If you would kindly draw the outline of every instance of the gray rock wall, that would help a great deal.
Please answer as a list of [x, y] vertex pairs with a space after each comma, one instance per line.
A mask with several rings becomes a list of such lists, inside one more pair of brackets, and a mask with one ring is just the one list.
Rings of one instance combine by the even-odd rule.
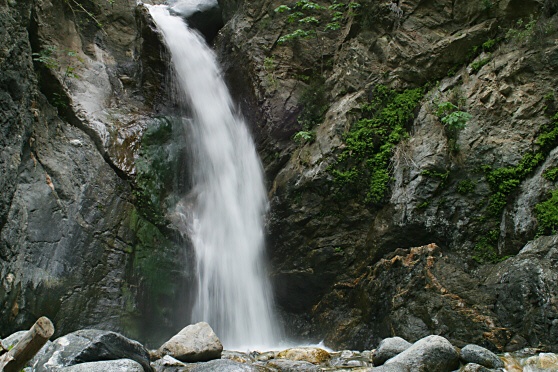
[[[382, 338], [400, 334], [414, 341], [428, 334], [442, 334], [458, 344], [475, 341], [495, 349], [515, 348], [519, 345], [556, 345], [556, 335], [547, 331], [529, 331], [513, 321], [516, 316], [493, 308], [524, 302], [516, 290], [510, 299], [501, 286], [487, 288], [484, 284], [496, 280], [492, 265], [510, 255], [516, 255], [539, 231], [535, 208], [557, 185], [541, 175], [555, 164], [555, 151], [540, 145], [537, 136], [555, 126], [556, 46], [558, 23], [555, 6], [546, 0], [518, 3], [511, 1], [434, 2], [406, 1], [392, 4], [374, 1], [361, 1], [357, 13], [343, 19], [340, 30], [281, 45], [277, 40], [297, 28], [286, 21], [286, 17], [273, 11], [280, 3], [267, 1], [253, 2], [241, 1], [226, 6], [228, 22], [216, 43], [232, 89], [252, 124], [268, 177], [271, 202], [268, 240], [277, 300], [292, 334], [317, 340], [325, 337], [333, 345], [351, 348], [369, 347]], [[345, 190], [342, 201], [333, 196], [339, 192], [330, 169], [345, 146], [343, 138], [362, 114], [361, 105], [370, 101], [379, 83], [398, 90], [425, 86], [425, 95], [408, 126], [409, 135], [391, 152], [389, 192], [381, 203], [367, 203], [361, 195]], [[397, 249], [424, 245], [436, 242], [446, 258], [438, 273], [453, 284], [436, 289], [428, 272], [421, 269], [397, 273], [399, 268], [380, 269], [377, 265], [393, 257]], [[502, 179], [496, 183], [489, 180], [491, 170], [517, 167], [527, 153], [543, 153], [543, 159], [514, 181], [518, 184], [500, 200], [503, 209], [490, 209]], [[327, 96], [327, 113], [310, 129], [300, 120], [309, 104], [306, 94], [322, 76], [321, 88]], [[453, 135], [435, 114], [440, 104], [452, 101], [471, 116], [464, 129]], [[518, 316], [538, 324], [550, 324], [557, 307], [553, 303], [543, 319], [522, 305], [514, 308]], [[538, 286], [535, 298], [556, 298], [556, 290]], [[302, 130], [311, 131], [314, 138], [297, 142], [293, 135]], [[524, 281], [536, 283], [539, 276], [525, 268]], [[538, 267], [528, 256], [521, 256], [528, 267]]]
[[[88, 327], [117, 330], [155, 346], [187, 321], [192, 282], [191, 258], [186, 240], [168, 223], [164, 201], [174, 186], [172, 175], [176, 170], [176, 161], [166, 157], [159, 161], [159, 168], [136, 170], [136, 159], [151, 163], [154, 151], [144, 150], [147, 145], [165, 148], [166, 137], [142, 141], [147, 128], [160, 128], [159, 120], [154, 118], [156, 107], [163, 108], [165, 63], [160, 43], [143, 12], [131, 1], [67, 2], [66, 1], [0, 2], [0, 32], [3, 42], [0, 60], [0, 138], [1, 154], [0, 201], [0, 326], [3, 335], [30, 326], [41, 314], [52, 318], [58, 335]], [[164, 191], [144, 179], [160, 179], [163, 170], [171, 174]], [[138, 173], [144, 177], [137, 182]]]

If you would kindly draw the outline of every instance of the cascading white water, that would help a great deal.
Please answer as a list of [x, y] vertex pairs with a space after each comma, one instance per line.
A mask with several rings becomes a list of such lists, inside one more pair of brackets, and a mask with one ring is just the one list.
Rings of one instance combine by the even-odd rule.
[[262, 168], [250, 135], [243, 120], [235, 115], [231, 98], [222, 77], [214, 55], [201, 36], [187, 27], [182, 19], [169, 13], [168, 6], [149, 6], [152, 17], [163, 35], [170, 52], [178, 95], [177, 101], [186, 102], [193, 117], [189, 131], [192, 135], [193, 159], [193, 182], [196, 198], [193, 209], [190, 235], [195, 247], [199, 285], [197, 298], [193, 311], [193, 321], [206, 321], [211, 325], [227, 349], [263, 348], [277, 345], [278, 334], [273, 316], [271, 291], [265, 272], [263, 253], [263, 218], [267, 204]]

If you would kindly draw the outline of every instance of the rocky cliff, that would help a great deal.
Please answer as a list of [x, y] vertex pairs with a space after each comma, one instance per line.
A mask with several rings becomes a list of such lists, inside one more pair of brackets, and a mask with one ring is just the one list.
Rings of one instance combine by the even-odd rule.
[[495, 349], [513, 349], [529, 345], [556, 348], [558, 338], [557, 293], [551, 284], [556, 276], [554, 239], [541, 236], [556, 232], [555, 200], [557, 125], [555, 89], [558, 60], [556, 4], [549, 1], [463, 1], [389, 1], [293, 3], [273, 1], [221, 1], [227, 22], [217, 43], [231, 86], [252, 123], [268, 176], [270, 194], [269, 247], [278, 302], [293, 334], [321, 338], [336, 346], [366, 348], [393, 334], [415, 340], [432, 333], [445, 335], [458, 344], [474, 341]]
[[163, 115], [165, 65], [159, 40], [145, 16], [133, 2], [123, 1], [5, 1], [0, 4], [0, 31], [3, 42], [0, 60], [1, 134], [0, 252], [2, 285], [0, 289], [0, 323], [3, 335], [30, 325], [41, 315], [49, 316], [55, 323], [59, 335], [84, 327], [98, 327], [123, 331], [137, 339], [152, 340], [167, 336], [187, 321], [192, 274], [188, 243], [163, 217], [163, 199], [176, 182], [183, 182], [176, 168], [180, 151], [168, 144], [173, 134], [172, 119]]
[[[268, 218], [268, 249], [278, 305], [291, 336], [314, 340], [324, 338], [331, 347], [370, 349], [382, 338], [398, 334], [412, 342], [430, 334], [442, 334], [458, 346], [471, 342], [499, 350], [535, 346], [554, 350], [558, 347], [557, 232], [558, 124], [556, 93], [558, 62], [558, 8], [553, 1], [535, 0], [416, 1], [298, 2], [223, 0], [220, 4], [225, 23], [214, 42], [230, 87], [250, 125], [266, 170], [271, 208]], [[28, 326], [41, 314], [53, 319], [60, 335], [89, 325], [121, 331], [140, 340], [161, 340], [188, 321], [193, 274], [188, 238], [179, 234], [168, 209], [177, 190], [188, 191], [185, 145], [172, 141], [182, 135], [171, 114], [165, 91], [166, 54], [144, 10], [131, 1], [77, 0], [4, 1], [0, 1], [0, 35], [5, 42], [0, 50], [1, 173], [0, 212], [1, 329], [6, 333]], [[208, 40], [214, 36], [215, 27], [208, 27]]]

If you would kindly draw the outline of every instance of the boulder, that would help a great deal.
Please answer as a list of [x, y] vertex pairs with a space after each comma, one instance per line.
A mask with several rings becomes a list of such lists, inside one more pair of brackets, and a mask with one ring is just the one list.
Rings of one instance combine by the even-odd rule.
[[294, 361], [303, 361], [315, 364], [320, 364], [330, 360], [331, 356], [328, 352], [320, 348], [312, 347], [302, 347], [298, 348], [293, 348], [282, 351], [278, 353], [276, 357], [279, 358], [288, 359]]
[[169, 355], [183, 362], [204, 362], [221, 358], [223, 347], [217, 336], [209, 325], [203, 321], [183, 328], [180, 332], [162, 345], [158, 351], [161, 355]]
[[396, 356], [388, 360], [385, 365], [397, 363], [407, 367], [414, 372], [426, 371], [431, 372], [443, 372], [452, 371], [458, 368], [459, 364], [459, 356], [457, 352], [449, 341], [441, 336], [432, 335], [421, 339], [415, 343], [409, 348]]
[[121, 359], [117, 360], [103, 361], [91, 362], [83, 363], [74, 365], [69, 367], [65, 367], [60, 369], [61, 372], [89, 372], [93, 371], [114, 372], [144, 372], [142, 365], [135, 361], [130, 359]]
[[138, 363], [146, 371], [152, 371], [148, 352], [143, 345], [136, 341], [131, 340], [118, 333], [114, 332], [90, 329], [77, 331], [56, 339], [50, 346], [36, 364], [36, 372], [51, 372], [63, 370], [62, 368], [88, 362], [107, 361], [125, 359], [130, 359]]
[[272, 368], [276, 369], [281, 372], [320, 372], [322, 369], [316, 365], [309, 362], [303, 361], [297, 361], [286, 359], [279, 359], [271, 361], [266, 365]]
[[260, 370], [256, 367], [225, 359], [217, 359], [204, 363], [200, 363], [188, 371], [191, 372], [212, 372], [216, 371], [223, 372], [259, 372]]
[[460, 358], [465, 364], [470, 363], [478, 364], [488, 368], [503, 368], [504, 364], [502, 360], [494, 353], [487, 349], [477, 345], [469, 344], [462, 348]]
[[373, 362], [376, 367], [383, 364], [389, 359], [399, 354], [407, 349], [413, 345], [400, 337], [393, 337], [382, 340], [373, 354]]

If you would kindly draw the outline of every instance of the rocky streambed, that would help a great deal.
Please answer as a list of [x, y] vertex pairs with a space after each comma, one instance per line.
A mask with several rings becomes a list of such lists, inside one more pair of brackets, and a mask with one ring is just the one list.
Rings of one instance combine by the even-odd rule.
[[[25, 367], [25, 372], [51, 372], [55, 371], [76, 372], [86, 371], [123, 372], [169, 372], [190, 371], [194, 372], [213, 371], [238, 372], [352, 371], [401, 372], [426, 371], [430, 372], [461, 371], [529, 371], [558, 371], [558, 354], [546, 353], [529, 348], [513, 354], [497, 355], [483, 347], [471, 344], [459, 349], [442, 336], [431, 335], [411, 343], [399, 337], [385, 338], [374, 350], [356, 351], [349, 350], [333, 351], [317, 346], [306, 346], [292, 347], [277, 351], [248, 351], [244, 352], [224, 350], [220, 340], [208, 324], [203, 322], [187, 326], [156, 350], [149, 350], [140, 343], [115, 332], [92, 329], [79, 330], [48, 342]], [[22, 338], [26, 331], [19, 331], [0, 341], [4, 350], [9, 350]]]

